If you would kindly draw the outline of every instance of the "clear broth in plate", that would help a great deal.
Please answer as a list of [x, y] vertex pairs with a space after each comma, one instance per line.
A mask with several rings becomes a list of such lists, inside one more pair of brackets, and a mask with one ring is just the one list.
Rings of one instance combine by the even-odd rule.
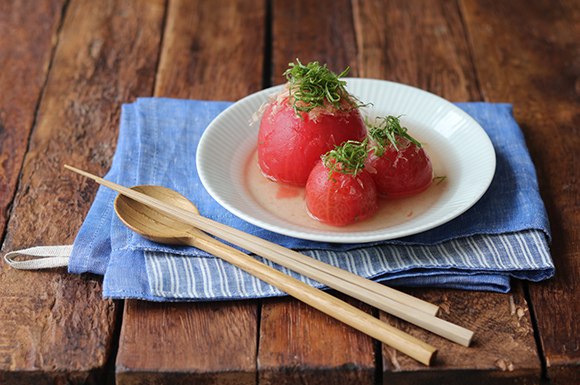
[[[417, 217], [428, 210], [444, 194], [447, 184], [446, 178], [435, 180], [426, 191], [414, 196], [390, 200], [384, 199], [379, 199], [379, 208], [373, 217], [366, 220], [349, 224], [345, 226], [334, 226], [323, 223], [313, 218], [308, 214], [305, 197], [305, 188], [293, 186], [273, 181], [262, 174], [258, 163], [257, 148], [252, 153], [246, 164], [245, 175], [246, 187], [256, 202], [272, 214], [290, 223], [307, 228], [319, 230], [341, 232], [362, 232], [378, 230], [398, 225]], [[441, 158], [430, 148], [428, 153], [433, 165], [435, 177], [447, 176]]]

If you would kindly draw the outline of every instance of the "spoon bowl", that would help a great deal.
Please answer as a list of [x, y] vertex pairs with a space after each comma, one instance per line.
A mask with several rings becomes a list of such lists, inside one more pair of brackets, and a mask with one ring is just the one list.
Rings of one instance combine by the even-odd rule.
[[[139, 202], [124, 195], [119, 194], [115, 200], [114, 205], [114, 209], [119, 219], [131, 230], [149, 240], [160, 243], [174, 245], [192, 245], [194, 238], [199, 237], [207, 236], [205, 233], [189, 224], [174, 218], [148, 205]], [[139, 192], [160, 200], [167, 202], [183, 210], [199, 215], [199, 211], [195, 205], [184, 196], [174, 190], [160, 186], [148, 185], [133, 186], [131, 190]]]

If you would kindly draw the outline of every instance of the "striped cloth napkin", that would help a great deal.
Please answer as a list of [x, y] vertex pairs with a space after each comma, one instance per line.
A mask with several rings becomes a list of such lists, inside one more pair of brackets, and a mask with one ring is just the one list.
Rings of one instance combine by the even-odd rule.
[[[492, 140], [497, 154], [497, 171], [490, 188], [477, 204], [453, 221], [424, 233], [400, 239], [369, 244], [333, 244], [308, 241], [276, 234], [252, 225], [234, 216], [217, 204], [205, 190], [198, 177], [195, 162], [198, 141], [208, 124], [232, 103], [154, 98], [144, 98], [123, 106], [118, 143], [111, 169], [105, 178], [126, 186], [145, 184], [161, 185], [178, 191], [194, 202], [204, 216], [272, 241], [357, 274], [395, 286], [440, 287], [508, 292], [511, 278], [538, 281], [554, 275], [554, 266], [549, 253], [550, 229], [544, 206], [539, 194], [535, 170], [528, 153], [522, 133], [512, 115], [512, 106], [506, 104], [466, 103], [458, 105], [482, 125]], [[73, 273], [89, 272], [104, 275], [103, 294], [106, 298], [120, 299], [131, 298], [158, 301], [184, 301], [238, 299], [284, 295], [279, 290], [213, 256], [191, 247], [171, 247], [151, 242], [131, 232], [117, 218], [113, 209], [114, 191], [101, 187], [74, 244], [68, 270]], [[257, 257], [264, 262], [316, 287], [322, 285]]]

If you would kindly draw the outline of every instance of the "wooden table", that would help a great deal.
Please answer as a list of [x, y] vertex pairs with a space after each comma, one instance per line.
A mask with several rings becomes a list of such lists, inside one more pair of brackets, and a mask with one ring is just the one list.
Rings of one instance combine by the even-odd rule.
[[65, 269], [30, 272], [13, 270], [2, 260], [0, 267], [0, 383], [46, 384], [81, 383], [311, 384], [536, 383], [572, 384], [580, 382], [580, 219], [580, 1], [404, 0], [273, 1], [257, 0], [16, 0], [0, 2], [0, 223], [2, 253], [38, 245], [71, 244], [95, 196], [97, 184], [63, 171], [63, 164], [72, 164], [102, 176], [108, 171], [115, 150], [121, 105], [145, 96], [234, 101], [263, 88], [285, 81], [281, 75], [295, 57], [305, 63], [316, 59], [338, 73], [350, 65], [350, 76], [386, 79], [419, 87], [455, 102], [476, 101], [512, 103], [534, 161], [553, 232], [552, 253], [557, 270], [555, 278], [539, 283], [515, 282], [509, 294], [447, 290], [410, 290], [413, 294], [442, 306], [444, 318], [477, 331], [471, 348], [460, 347], [354, 301], [350, 302], [436, 346], [440, 351], [434, 366], [426, 367], [290, 298], [229, 302], [162, 304], [129, 300], [122, 302], [101, 299], [102, 277], [68, 274]]

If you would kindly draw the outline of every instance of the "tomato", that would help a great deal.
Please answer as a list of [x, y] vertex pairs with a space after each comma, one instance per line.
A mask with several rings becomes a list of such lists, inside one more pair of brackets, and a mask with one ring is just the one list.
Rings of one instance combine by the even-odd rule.
[[398, 151], [392, 143], [385, 147], [385, 151], [379, 158], [374, 154], [370, 155], [368, 161], [369, 169], [373, 169], [377, 171], [371, 174], [378, 191], [379, 197], [387, 199], [391, 199], [409, 196], [417, 194], [427, 189], [433, 181], [433, 170], [431, 161], [424, 149], [404, 138], [398, 137], [397, 140], [403, 146], [398, 146]]
[[312, 169], [321, 156], [338, 145], [350, 140], [362, 141], [366, 136], [366, 128], [358, 108], [353, 108], [349, 104], [345, 110], [340, 110], [328, 103], [323, 107], [317, 107], [307, 113], [301, 112], [299, 116], [289, 103], [288, 98], [280, 97], [271, 103], [265, 111], [261, 120], [258, 137], [258, 151], [259, 163], [262, 173], [272, 180], [298, 186], [304, 186]]
[[363, 170], [355, 175], [341, 173], [333, 170], [329, 178], [330, 169], [320, 160], [311, 171], [306, 186], [306, 202], [308, 211], [310, 215], [321, 222], [336, 226], [342, 226], [353, 222], [360, 221], [370, 218], [378, 209], [377, 191], [373, 180], [369, 172]]

